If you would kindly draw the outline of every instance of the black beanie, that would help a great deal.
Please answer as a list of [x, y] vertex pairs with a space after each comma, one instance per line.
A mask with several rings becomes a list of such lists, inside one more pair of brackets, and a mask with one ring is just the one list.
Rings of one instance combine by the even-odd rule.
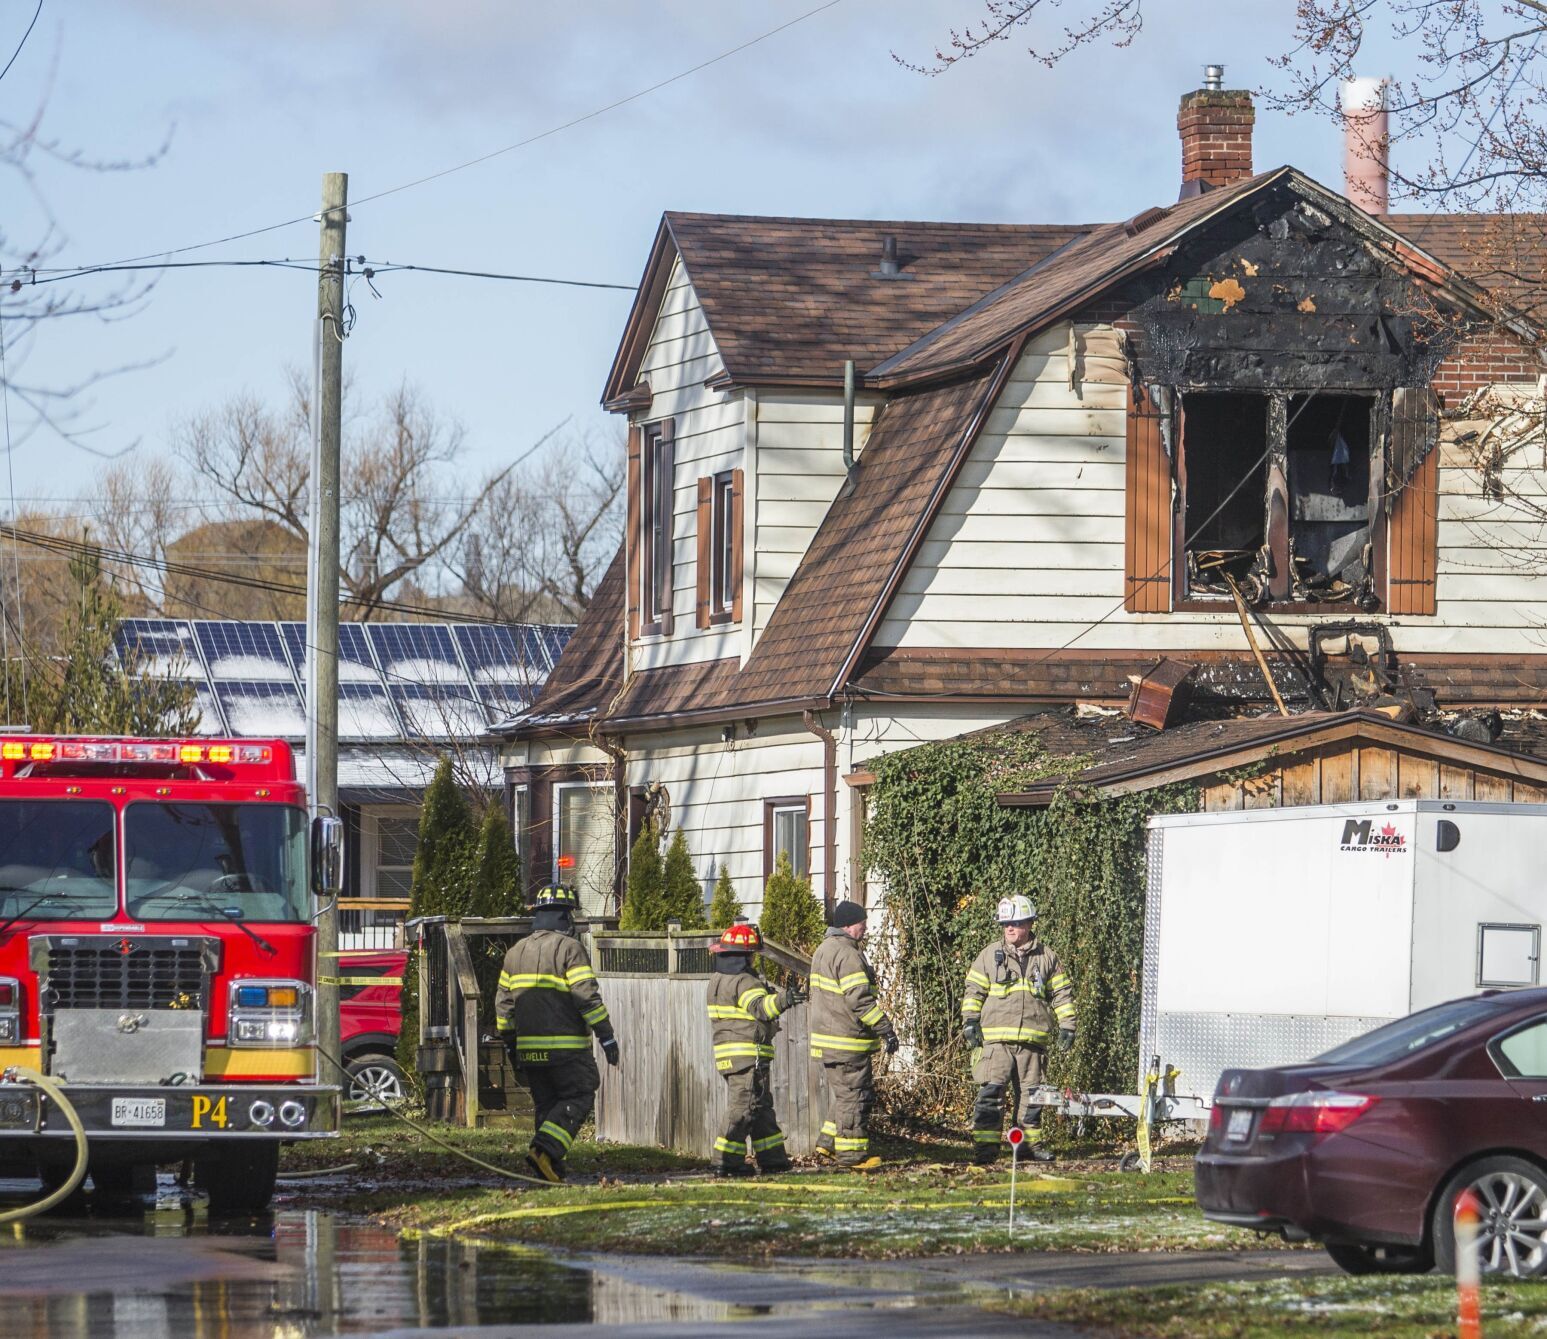
[[846, 928], [867, 921], [867, 913], [863, 907], [852, 901], [845, 900], [836, 904], [831, 915], [830, 924], [835, 928]]

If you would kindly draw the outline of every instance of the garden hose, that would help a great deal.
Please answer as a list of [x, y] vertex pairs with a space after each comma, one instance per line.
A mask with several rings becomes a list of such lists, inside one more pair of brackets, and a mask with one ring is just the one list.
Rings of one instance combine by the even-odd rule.
[[[426, 1127], [417, 1123], [389, 1102], [383, 1101], [382, 1106], [391, 1114], [424, 1137], [461, 1159], [505, 1178], [528, 1183], [548, 1189], [556, 1188], [559, 1183], [550, 1182], [538, 1177], [512, 1171], [495, 1165], [456, 1147]], [[346, 1065], [319, 1046], [317, 1052], [347, 1079], [349, 1075]]]
[[0, 1212], [0, 1224], [18, 1222], [46, 1212], [66, 1200], [80, 1186], [86, 1175], [88, 1146], [85, 1132], [77, 1112], [54, 1080], [32, 1070], [13, 1068], [5, 1071], [4, 1081], [31, 1083], [58, 1106], [72, 1130], [76, 1149], [76, 1160], [70, 1176], [58, 1187], [38, 1201], [22, 1207]]

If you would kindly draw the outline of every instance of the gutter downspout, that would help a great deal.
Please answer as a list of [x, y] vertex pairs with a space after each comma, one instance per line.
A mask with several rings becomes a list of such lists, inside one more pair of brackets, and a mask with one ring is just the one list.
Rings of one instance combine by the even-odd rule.
[[823, 894], [824, 910], [830, 914], [836, 901], [837, 795], [837, 742], [834, 734], [817, 723], [815, 713], [808, 709], [802, 712], [802, 720], [806, 729], [821, 740], [824, 748], [823, 761], [823, 785], [824, 857]]
[[855, 383], [856, 372], [855, 363], [852, 359], [844, 362], [843, 393], [843, 416], [842, 459], [846, 473], [852, 475], [855, 466], [854, 447], [855, 403], [856, 390]]

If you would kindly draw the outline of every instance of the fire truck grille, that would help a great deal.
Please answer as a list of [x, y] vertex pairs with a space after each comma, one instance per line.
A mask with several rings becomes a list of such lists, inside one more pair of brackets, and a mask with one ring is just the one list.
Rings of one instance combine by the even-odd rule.
[[43, 978], [43, 1003], [49, 1012], [78, 1009], [175, 1009], [202, 1010], [206, 995], [208, 950], [203, 938], [162, 939], [139, 936], [124, 938], [104, 936], [63, 943], [56, 939], [49, 946]]

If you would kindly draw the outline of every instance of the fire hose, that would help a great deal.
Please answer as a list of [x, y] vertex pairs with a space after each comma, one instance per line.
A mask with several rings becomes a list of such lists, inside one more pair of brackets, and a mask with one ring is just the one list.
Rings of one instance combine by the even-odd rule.
[[62, 1184], [34, 1203], [0, 1213], [0, 1224], [18, 1222], [46, 1212], [61, 1203], [76, 1191], [86, 1175], [88, 1146], [84, 1128], [76, 1111], [60, 1087], [53, 1079], [28, 1069], [12, 1068], [4, 1071], [3, 1082], [19, 1082], [32, 1084], [58, 1106], [72, 1130], [76, 1153], [75, 1164], [70, 1174]]

